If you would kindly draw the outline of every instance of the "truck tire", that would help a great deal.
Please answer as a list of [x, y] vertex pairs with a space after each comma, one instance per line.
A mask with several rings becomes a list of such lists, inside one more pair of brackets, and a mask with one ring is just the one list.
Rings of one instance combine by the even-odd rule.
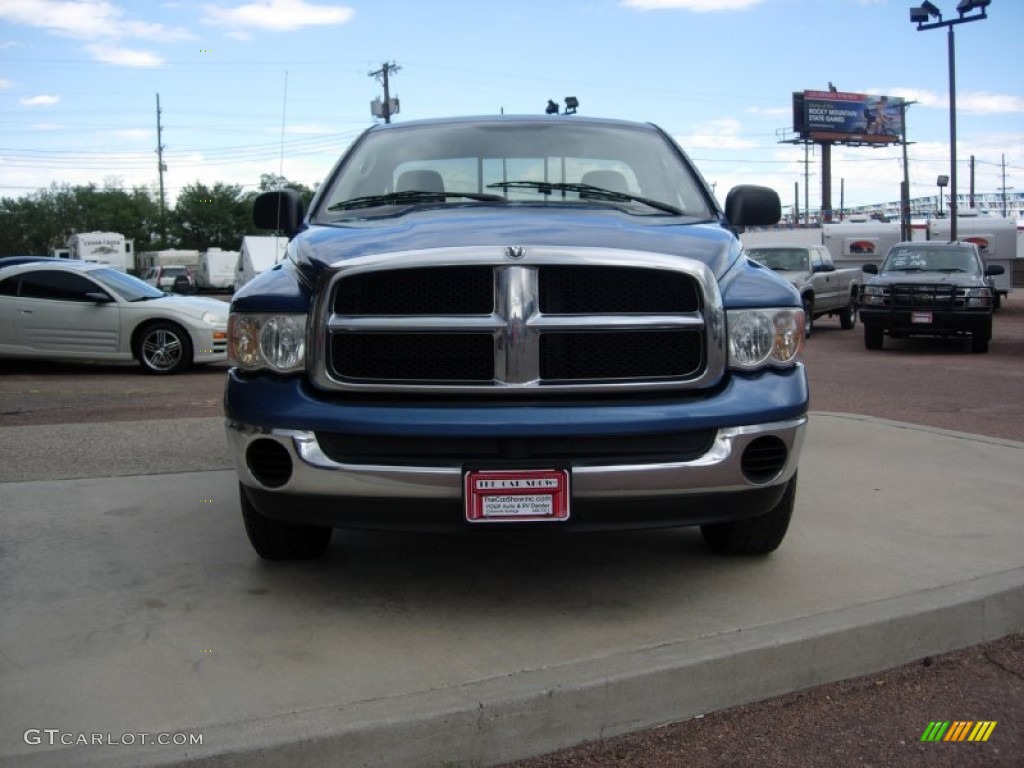
[[814, 303], [812, 297], [803, 297], [803, 307], [805, 314], [805, 338], [808, 338], [812, 335], [814, 319]]
[[987, 353], [989, 346], [989, 337], [987, 334], [979, 333], [971, 334], [970, 341], [970, 351], [973, 353]]
[[854, 328], [856, 320], [857, 310], [856, 303], [852, 295], [848, 303], [839, 313], [840, 327], [844, 330], [850, 330]]
[[268, 517], [258, 512], [247, 497], [243, 486], [239, 483], [239, 491], [242, 514], [246, 533], [253, 548], [261, 558], [274, 561], [290, 561], [314, 559], [323, 555], [328, 548], [333, 530], [329, 527], [312, 526], [285, 522]]
[[883, 346], [884, 331], [881, 327], [864, 324], [864, 339], [865, 347], [869, 350], [880, 350]]
[[706, 543], [711, 549], [720, 554], [735, 555], [761, 555], [770, 553], [777, 549], [785, 536], [794, 508], [798, 476], [794, 475], [787, 484], [785, 492], [776, 505], [766, 513], [749, 519], [725, 523], [706, 524], [701, 526], [701, 532]]
[[135, 341], [135, 356], [144, 372], [159, 375], [175, 374], [186, 370], [193, 362], [193, 353], [191, 340], [187, 331], [177, 324], [169, 322], [154, 322], [145, 326], [139, 331]]

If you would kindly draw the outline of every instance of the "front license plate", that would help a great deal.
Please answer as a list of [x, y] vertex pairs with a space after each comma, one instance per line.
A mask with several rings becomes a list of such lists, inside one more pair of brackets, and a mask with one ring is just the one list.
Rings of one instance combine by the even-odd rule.
[[515, 522], [564, 521], [570, 517], [570, 475], [567, 469], [544, 469], [540, 470], [469, 470], [464, 474], [464, 491], [466, 519], [470, 522]]
[[933, 319], [932, 312], [912, 312], [911, 321], [914, 324], [931, 324]]

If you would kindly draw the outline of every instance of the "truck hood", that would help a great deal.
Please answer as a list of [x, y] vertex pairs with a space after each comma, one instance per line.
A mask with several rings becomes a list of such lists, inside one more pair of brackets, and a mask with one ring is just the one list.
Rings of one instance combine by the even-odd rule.
[[324, 225], [313, 225], [296, 236], [293, 245], [297, 267], [311, 283], [326, 268], [355, 258], [383, 253], [436, 248], [475, 246], [545, 246], [622, 248], [683, 256], [704, 262], [720, 279], [740, 253], [740, 241], [719, 223], [678, 217], [632, 215], [609, 209], [586, 208], [554, 211], [543, 206], [487, 208], [450, 206], [406, 212], [402, 215]]
[[983, 286], [987, 284], [983, 276], [975, 274], [919, 271], [915, 272], [904, 272], [885, 272], [872, 277], [868, 284], [900, 285], [904, 284], [921, 285], [951, 285], [961, 287]]

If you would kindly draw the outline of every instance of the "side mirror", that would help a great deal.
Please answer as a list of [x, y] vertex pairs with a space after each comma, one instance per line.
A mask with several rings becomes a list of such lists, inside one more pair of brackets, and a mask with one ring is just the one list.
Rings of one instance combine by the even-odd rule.
[[751, 185], [740, 185], [730, 190], [727, 196], [725, 206], [725, 215], [732, 227], [767, 226], [777, 223], [781, 217], [781, 202], [777, 193], [772, 189], [766, 187]]
[[877, 275], [879, 271], [877, 265], [873, 264], [865, 264], [862, 268], [862, 272], [869, 274], [873, 274]]
[[831, 264], [818, 264], [813, 267], [813, 272], [817, 273], [834, 272], [836, 268]]
[[256, 227], [267, 230], [282, 231], [289, 239], [301, 230], [304, 212], [300, 194], [295, 190], [288, 188], [262, 193], [254, 200], [253, 221]]
[[988, 265], [985, 270], [985, 276], [994, 276], [1001, 275], [1005, 273], [1005, 268], [1001, 265]]

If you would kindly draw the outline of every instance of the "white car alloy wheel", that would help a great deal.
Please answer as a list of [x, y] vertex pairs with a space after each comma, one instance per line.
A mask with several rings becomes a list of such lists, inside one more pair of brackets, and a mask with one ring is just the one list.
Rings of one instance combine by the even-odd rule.
[[192, 358], [192, 347], [188, 334], [178, 326], [170, 323], [154, 323], [144, 329], [139, 338], [137, 356], [141, 365], [146, 372], [158, 374], [168, 374], [182, 371], [190, 365]]

